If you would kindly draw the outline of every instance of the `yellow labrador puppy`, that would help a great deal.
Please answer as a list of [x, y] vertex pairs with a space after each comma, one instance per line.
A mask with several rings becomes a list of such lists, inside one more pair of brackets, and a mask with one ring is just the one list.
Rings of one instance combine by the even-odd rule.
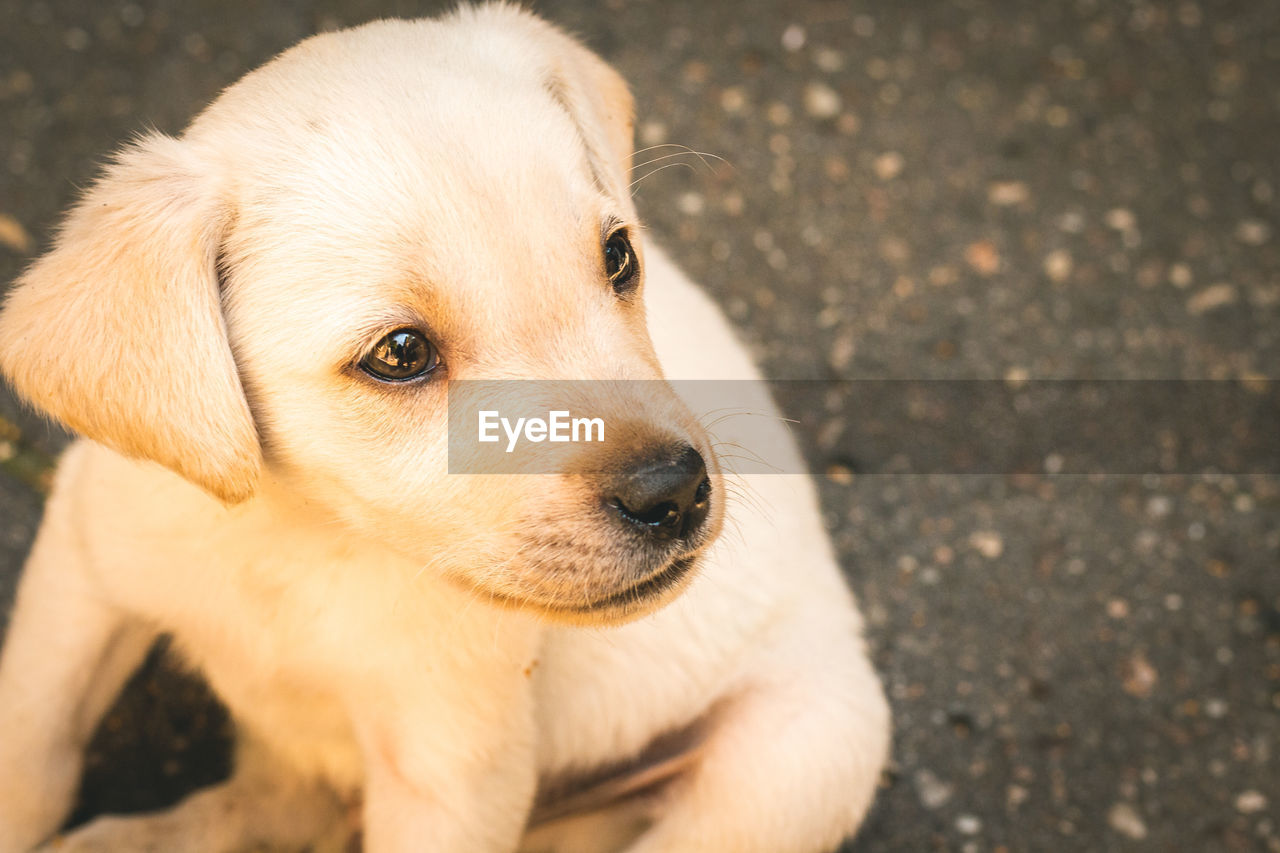
[[[863, 647], [861, 619], [834, 562], [805, 477], [729, 475], [714, 452], [735, 437], [732, 417], [708, 434], [708, 418], [662, 378], [748, 379], [758, 376], [721, 315], [644, 237], [628, 192], [633, 108], [625, 83], [595, 55], [527, 12], [492, 4], [428, 21], [385, 21], [309, 39], [230, 88], [177, 139], [150, 133], [125, 150], [70, 214], [53, 249], [18, 280], [0, 315], [0, 368], [25, 399], [85, 436], [66, 453], [25, 573], [0, 664], [0, 851], [344, 849], [358, 839], [368, 851], [724, 851], [825, 851], [856, 829], [870, 804], [887, 751], [888, 709]], [[239, 735], [234, 777], [160, 814], [97, 820], [63, 838], [55, 836], [72, 803], [87, 737], [156, 636], [164, 631], [232, 709]], [[560, 472], [485, 476], [448, 473], [447, 389], [455, 379], [611, 379], [597, 404], [626, 420], [625, 441], [582, 448]], [[764, 434], [800, 470], [789, 436], [773, 425]]]

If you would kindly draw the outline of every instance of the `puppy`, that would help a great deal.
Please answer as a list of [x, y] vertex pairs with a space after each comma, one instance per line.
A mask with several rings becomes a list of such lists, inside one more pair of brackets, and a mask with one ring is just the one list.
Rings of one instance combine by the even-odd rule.
[[[620, 76], [575, 41], [524, 11], [493, 4], [426, 21], [382, 21], [309, 39], [227, 89], [178, 139], [150, 133], [125, 150], [70, 214], [53, 249], [18, 280], [0, 316], [0, 368], [24, 398], [85, 437], [66, 452], [23, 578], [0, 665], [0, 851], [345, 849], [357, 836], [367, 851], [721, 851], [825, 851], [855, 830], [870, 804], [887, 751], [888, 709], [861, 640], [862, 623], [823, 534], [811, 485], [804, 476], [733, 476], [715, 454], [736, 440], [741, 419], [713, 420], [663, 379], [758, 377], [718, 311], [644, 238], [629, 192], [633, 103]], [[233, 778], [160, 814], [96, 820], [63, 838], [55, 836], [73, 801], [85, 743], [128, 675], [162, 632], [230, 707], [239, 733]], [[451, 384], [496, 379], [608, 380], [580, 385], [624, 437], [600, 448], [582, 444], [552, 473], [450, 474], [446, 424]], [[783, 427], [770, 420], [762, 435], [798, 471], [801, 463]], [[743, 407], [774, 411], [759, 390]]]

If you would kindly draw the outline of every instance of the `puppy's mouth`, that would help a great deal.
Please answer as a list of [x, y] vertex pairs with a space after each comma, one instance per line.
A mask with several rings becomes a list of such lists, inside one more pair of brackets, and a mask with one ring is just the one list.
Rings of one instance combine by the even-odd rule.
[[690, 579], [695, 572], [702, 552], [699, 550], [674, 559], [661, 569], [632, 585], [582, 604], [577, 604], [567, 601], [550, 601], [540, 597], [511, 595], [489, 591], [480, 593], [488, 600], [521, 609], [531, 609], [569, 622], [600, 623], [624, 622], [645, 615], [654, 610], [675, 591]]
[[585, 605], [569, 608], [575, 612], [586, 614], [607, 612], [642, 604], [661, 597], [665, 593], [682, 582], [693, 571], [698, 559], [698, 554], [694, 553], [675, 559], [663, 569], [632, 586]]

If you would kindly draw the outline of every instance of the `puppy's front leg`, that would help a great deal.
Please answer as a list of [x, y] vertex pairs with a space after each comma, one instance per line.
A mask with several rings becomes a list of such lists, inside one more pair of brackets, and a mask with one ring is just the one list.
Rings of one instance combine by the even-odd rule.
[[676, 781], [659, 807], [657, 821], [626, 853], [688, 853], [692, 851], [732, 851], [736, 853], [826, 853], [857, 828], [872, 800], [888, 748], [888, 710], [880, 685], [861, 651], [857, 625], [820, 627], [809, 624], [793, 626], [792, 636], [773, 648], [742, 690], [719, 710], [699, 761], [687, 777]]
[[509, 853], [516, 849], [534, 795], [536, 776], [531, 690], [520, 667], [505, 665], [489, 666], [473, 661], [470, 671], [450, 682], [430, 678], [441, 692], [431, 695], [422, 691], [423, 684], [401, 685], [399, 695], [364, 696], [353, 716], [365, 763], [364, 843], [367, 853]]
[[20, 583], [16, 606], [0, 660], [0, 853], [23, 853], [56, 831], [70, 808], [82, 767], [82, 753], [100, 718], [156, 637], [153, 631], [100, 599], [100, 593], [85, 572], [85, 557], [71, 544], [78, 541], [67, 523], [68, 500], [55, 498], [49, 505], [44, 523]]

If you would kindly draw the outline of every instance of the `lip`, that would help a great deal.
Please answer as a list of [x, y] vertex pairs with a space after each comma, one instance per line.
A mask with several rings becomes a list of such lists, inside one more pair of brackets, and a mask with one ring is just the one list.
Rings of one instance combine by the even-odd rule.
[[702, 550], [674, 559], [662, 569], [633, 585], [591, 602], [577, 605], [508, 595], [489, 590], [471, 587], [488, 601], [522, 609], [529, 608], [548, 614], [558, 614], [573, 621], [580, 617], [592, 618], [609, 617], [609, 613], [620, 614], [630, 610], [647, 611], [646, 605], [684, 581], [695, 569]]
[[695, 566], [698, 558], [698, 554], [688, 554], [674, 560], [663, 569], [640, 582], [592, 603], [574, 608], [579, 612], [587, 613], [613, 609], [642, 602], [657, 596], [673, 587], [686, 577]]

